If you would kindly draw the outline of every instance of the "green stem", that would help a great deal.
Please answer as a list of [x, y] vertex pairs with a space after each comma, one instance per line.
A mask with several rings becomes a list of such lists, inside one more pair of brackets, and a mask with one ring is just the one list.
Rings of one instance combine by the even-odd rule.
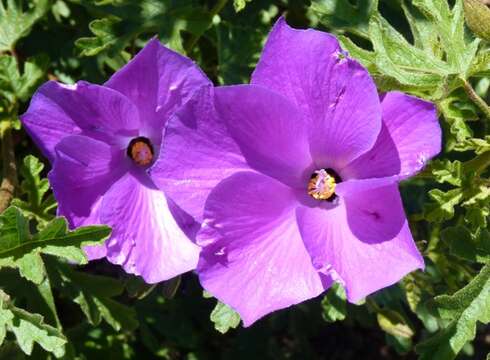
[[17, 173], [12, 135], [11, 121], [0, 122], [0, 136], [3, 171], [3, 178], [0, 187], [0, 213], [2, 213], [9, 205], [13, 197], [15, 188], [17, 184]]
[[[219, 0], [216, 4], [210, 11], [210, 16], [211, 22], [215, 15], [219, 14], [224, 7], [227, 3], [228, 0]], [[199, 33], [200, 34], [193, 35], [189, 41], [187, 48], [185, 49], [187, 54], [189, 54], [190, 53], [205, 30]]]
[[478, 95], [467, 80], [463, 79], [460, 80], [462, 80], [464, 89], [468, 96], [478, 107], [484, 114], [487, 119], [490, 119], [490, 106], [488, 106], [484, 100]]

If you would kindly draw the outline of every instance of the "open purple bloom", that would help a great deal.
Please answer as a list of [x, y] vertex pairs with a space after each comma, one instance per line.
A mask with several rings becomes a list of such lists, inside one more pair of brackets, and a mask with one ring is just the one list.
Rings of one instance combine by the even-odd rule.
[[336, 280], [346, 287], [348, 301], [355, 302], [380, 289], [395, 283], [412, 270], [424, 267], [424, 261], [412, 240], [396, 182], [419, 171], [429, 159], [440, 151], [441, 133], [434, 107], [431, 103], [397, 92], [388, 93], [380, 100], [374, 83], [366, 70], [356, 61], [346, 56], [333, 36], [319, 31], [291, 29], [281, 18], [272, 30], [250, 85], [230, 86], [201, 91], [186, 108], [169, 121], [159, 159], [152, 170], [158, 186], [163, 189], [184, 209], [203, 225], [197, 236], [197, 243], [203, 247], [197, 271], [205, 289], [239, 312], [246, 327], [268, 313], [319, 295]]
[[152, 39], [136, 57], [114, 75], [102, 86], [81, 82], [74, 85], [65, 85], [55, 82], [48, 82], [39, 88], [32, 100], [29, 109], [21, 118], [25, 128], [53, 165], [49, 178], [59, 205], [59, 214], [66, 216], [72, 227], [93, 224], [106, 224], [112, 227], [112, 236], [104, 245], [86, 248], [86, 252], [90, 259], [105, 257], [111, 262], [122, 265], [127, 272], [140, 275], [149, 283], [159, 282], [195, 268], [198, 260], [198, 247], [185, 235], [194, 236], [196, 229], [194, 220], [179, 208], [162, 192], [154, 184], [154, 177], [147, 174], [159, 152], [163, 130], [168, 118], [190, 99], [195, 91], [204, 86], [210, 86], [210, 82], [192, 61], [162, 46], [157, 39]]

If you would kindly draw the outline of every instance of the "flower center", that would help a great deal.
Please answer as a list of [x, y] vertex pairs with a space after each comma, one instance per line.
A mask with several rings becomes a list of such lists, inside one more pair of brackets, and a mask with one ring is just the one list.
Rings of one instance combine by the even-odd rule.
[[331, 169], [321, 169], [313, 172], [313, 173], [308, 183], [307, 190], [310, 196], [317, 200], [325, 200], [332, 201], [336, 197], [335, 190], [336, 184], [340, 182], [340, 178], [336, 172]]
[[142, 137], [139, 137], [132, 139], [128, 146], [127, 151], [128, 156], [139, 166], [147, 166], [152, 162], [154, 153], [152, 145], [148, 138]]

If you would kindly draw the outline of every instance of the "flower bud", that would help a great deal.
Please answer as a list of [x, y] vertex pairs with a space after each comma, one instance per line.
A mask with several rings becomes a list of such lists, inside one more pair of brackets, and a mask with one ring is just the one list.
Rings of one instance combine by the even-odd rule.
[[479, 37], [485, 40], [490, 41], [490, 10], [485, 3], [481, 0], [464, 0], [464, 9], [466, 22], [469, 28]]

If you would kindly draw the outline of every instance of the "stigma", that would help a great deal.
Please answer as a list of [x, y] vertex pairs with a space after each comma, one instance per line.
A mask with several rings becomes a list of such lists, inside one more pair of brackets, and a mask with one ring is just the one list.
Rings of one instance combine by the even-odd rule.
[[329, 169], [321, 169], [314, 172], [311, 177], [308, 183], [307, 190], [308, 194], [312, 197], [317, 200], [332, 200], [335, 196], [335, 189], [337, 182], [338, 175]]
[[140, 166], [146, 166], [152, 163], [154, 154], [153, 147], [151, 143], [148, 138], [142, 137], [138, 137], [133, 139], [132, 139], [128, 146], [127, 151], [127, 155], [132, 159], [134, 163]]

